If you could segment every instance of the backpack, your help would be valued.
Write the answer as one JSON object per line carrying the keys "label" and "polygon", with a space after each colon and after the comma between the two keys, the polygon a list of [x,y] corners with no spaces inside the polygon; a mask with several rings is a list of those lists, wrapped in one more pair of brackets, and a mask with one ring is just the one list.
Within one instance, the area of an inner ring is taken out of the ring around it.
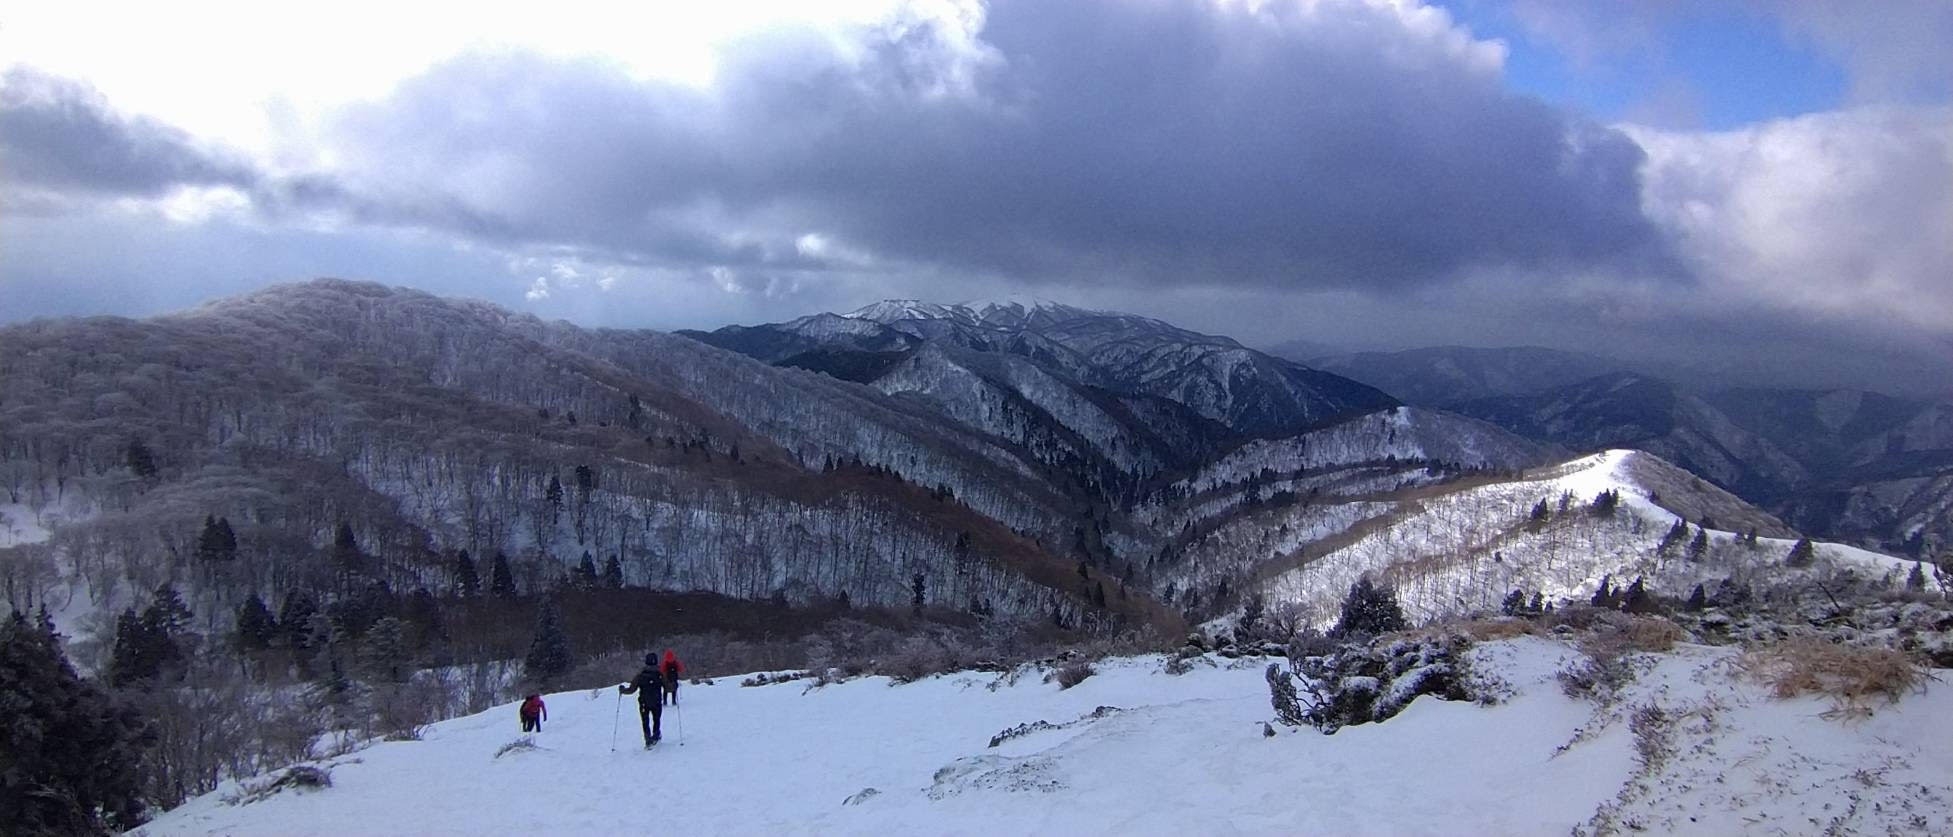
{"label": "backpack", "polygon": [[522,703],[519,712],[522,717],[529,718],[536,717],[540,715],[543,702],[539,695],[531,695]]}

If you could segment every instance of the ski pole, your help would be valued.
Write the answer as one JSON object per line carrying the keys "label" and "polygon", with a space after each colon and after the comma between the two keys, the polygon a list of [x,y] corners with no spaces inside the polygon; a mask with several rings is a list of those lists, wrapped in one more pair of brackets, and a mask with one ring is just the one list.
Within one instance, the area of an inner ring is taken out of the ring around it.
{"label": "ski pole", "polygon": [[684,746],[684,741],[682,717],[682,708],[674,702],[673,706],[675,713],[675,719],[677,722],[677,728],[680,747]]}
{"label": "ski pole", "polygon": [[616,749],[616,743],[618,731],[619,720],[621,716],[621,699],[622,695],[621,690],[617,695],[613,716],[613,734],[610,745],[610,751],[614,753]]}

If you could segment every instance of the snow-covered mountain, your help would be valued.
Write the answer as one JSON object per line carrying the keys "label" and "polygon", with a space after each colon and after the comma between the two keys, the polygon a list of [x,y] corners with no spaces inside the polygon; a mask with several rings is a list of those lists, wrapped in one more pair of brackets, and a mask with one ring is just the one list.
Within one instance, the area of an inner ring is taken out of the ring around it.
{"label": "snow-covered mountain", "polygon": [[1929,556],[1953,541],[1953,519],[1946,514],[1953,477],[1953,403],[1920,401],[1847,390],[1813,391],[1742,389],[1695,393],[1664,380],[1621,372],[1531,394],[1463,401],[1452,407],[1522,435],[1549,440],[1579,451],[1628,446],[1652,452],[1781,514],[1804,530]]}
{"label": "snow-covered mountain", "polygon": [[1056,375],[1125,396],[1150,396],[1172,400],[1245,436],[1288,436],[1334,419],[1395,405],[1394,399],[1372,388],[1246,348],[1230,338],[1197,333],[1148,317],[1083,309],[1055,303],[1014,301],[955,305],[891,299],[842,315],[821,314],[779,324],[729,327],[708,333],[684,332],[689,336],[775,363],[808,352],[901,353],[925,342],[1026,358]]}
{"label": "snow-covered mountain", "polygon": [[666,740],[651,752],[639,750],[612,689],[546,694],[549,722],[521,747],[514,703],[431,726],[419,740],[383,742],[313,764],[330,778],[327,788],[275,787],[276,775],[226,785],[138,828],[141,837],[235,834],[611,834],[644,830],[711,834],[894,833],[1119,834],[1260,833],[1564,835],[1624,825],[1663,834],[1811,833],[1826,822],[1842,833],[1944,833],[1953,826],[1953,802],[1943,788],[1953,765],[1953,737],[1924,734],[1953,712],[1953,690],[1941,681],[1851,723],[1821,719],[1832,707],[1819,697],[1776,700],[1763,685],[1738,677],[1738,650],[1690,645],[1639,659],[1637,676],[1610,708],[1566,696],[1558,675],[1587,659],[1570,641],[1525,637],[1478,645],[1468,653],[1471,669],[1508,692],[1496,706],[1420,698],[1396,718],[1327,735],[1273,726],[1261,659],[1196,658],[1187,674],[1167,674],[1161,656],[1102,660],[1095,675],[1065,690],[1032,669],[1006,674],[953,673],[898,686],[879,676],[808,689],[801,681],[741,689],[734,678],[686,688],[683,706],[665,712]]}

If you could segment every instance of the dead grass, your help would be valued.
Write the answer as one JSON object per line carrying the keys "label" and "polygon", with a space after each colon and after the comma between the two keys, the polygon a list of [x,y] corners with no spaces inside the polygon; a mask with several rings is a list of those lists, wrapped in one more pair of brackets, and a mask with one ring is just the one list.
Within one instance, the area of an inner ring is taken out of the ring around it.
{"label": "dead grass", "polygon": [[1923,690],[1925,681],[1930,675],[1901,652],[1893,649],[1849,646],[1814,637],[1796,637],[1747,651],[1738,663],[1740,672],[1770,687],[1775,696],[1783,700],[1807,694],[1823,694],[1838,704],[1832,713],[1849,716],[1861,715],[1875,699],[1882,698],[1885,703],[1895,703],[1906,695]]}
{"label": "dead grass", "polygon": [[1461,632],[1475,642],[1489,642],[1514,638],[1521,636],[1538,635],[1542,633],[1542,627],[1533,620],[1514,618],[1489,618],[1464,621],[1451,626],[1457,631]]}

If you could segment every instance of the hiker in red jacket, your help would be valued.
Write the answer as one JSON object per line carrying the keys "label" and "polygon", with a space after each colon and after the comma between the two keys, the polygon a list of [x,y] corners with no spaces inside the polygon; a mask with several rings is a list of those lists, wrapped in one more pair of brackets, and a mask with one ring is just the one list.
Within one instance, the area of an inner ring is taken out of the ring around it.
{"label": "hiker in red jacket", "polygon": [[540,732],[543,721],[547,719],[546,706],[539,694],[530,694],[524,700],[519,709],[519,714],[522,724],[522,731],[526,733],[535,732]]}
{"label": "hiker in red jacket", "polygon": [[682,663],[671,649],[665,649],[661,670],[670,702],[674,706],[678,705],[677,695],[680,675],[683,669]]}

